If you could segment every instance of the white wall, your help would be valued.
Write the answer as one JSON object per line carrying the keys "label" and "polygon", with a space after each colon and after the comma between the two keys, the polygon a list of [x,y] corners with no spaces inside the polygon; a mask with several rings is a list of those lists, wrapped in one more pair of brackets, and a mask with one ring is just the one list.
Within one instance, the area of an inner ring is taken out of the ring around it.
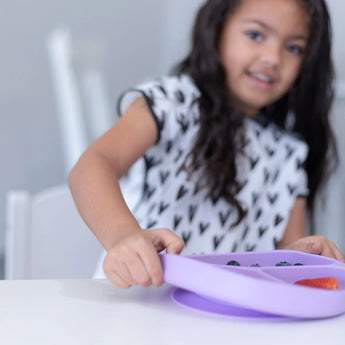
{"label": "white wall", "polygon": [[335,66],[338,82],[341,83],[341,96],[335,99],[332,112],[332,126],[337,140],[340,162],[339,167],[330,178],[323,192],[318,201],[316,216],[316,232],[327,237],[336,243],[341,250],[345,253],[345,154],[345,138],[344,136],[345,122],[345,39],[344,32],[345,26],[344,22],[345,14],[344,0],[328,0],[329,9],[333,20],[333,53]]}
{"label": "white wall", "polygon": [[[82,35],[87,34],[99,36],[109,45],[109,56],[106,67],[109,90],[114,102],[120,91],[145,77],[166,72],[187,50],[194,11],[203,0],[118,0],[114,1],[104,0],[93,1],[87,0],[2,0],[0,14],[0,44],[1,48],[0,79],[0,110],[1,116],[0,155],[1,159],[0,182],[0,253],[3,248],[5,221],[5,194],[9,189],[22,188],[34,192],[53,185],[66,182],[63,169],[61,135],[59,131],[56,106],[53,87],[46,49],[46,38],[51,30],[62,23],[66,24],[76,33]],[[345,81],[345,44],[344,29],[345,8],[343,0],[328,0],[334,21],[335,33],[335,44],[334,53],[338,73]],[[340,114],[344,114],[344,109],[340,109]],[[340,240],[344,242],[344,234]],[[340,229],[340,223],[335,228]],[[341,126],[345,125],[342,120]]]}
{"label": "white wall", "polygon": [[337,100],[334,104],[332,113],[334,130],[338,143],[340,162],[338,168],[330,178],[326,187],[318,201],[316,216],[316,231],[317,233],[325,236],[337,244],[340,249],[345,253],[345,180],[345,139],[344,135],[345,121],[345,99]]}
{"label": "white wall", "polygon": [[326,0],[328,5],[332,20],[333,34],[333,53],[336,69],[339,79],[345,81],[345,38],[344,33],[345,29],[345,25],[344,21],[345,17],[345,5],[344,0]]}
{"label": "white wall", "polygon": [[344,135],[345,123],[345,38],[344,33],[345,25],[344,21],[345,15],[345,5],[343,0],[329,0],[327,1],[332,19],[333,33],[333,54],[337,78],[339,83],[341,83],[341,97],[337,98],[333,104],[332,117],[332,123],[338,146],[340,162],[339,167],[331,177],[328,182],[320,199],[319,197],[316,214],[316,230],[317,234],[325,235],[326,237],[335,242],[340,249],[345,253],[345,157],[345,139]]}
{"label": "white wall", "polygon": [[[5,194],[10,189],[27,189],[34,192],[53,185],[66,182],[63,167],[62,146],[51,74],[46,49],[46,40],[49,33],[58,25],[65,24],[78,36],[89,35],[99,37],[108,45],[109,53],[106,68],[107,81],[114,105],[118,94],[125,88],[148,76],[166,73],[172,62],[184,55],[189,41],[185,32],[188,31],[191,21],[192,10],[200,0],[186,2],[182,0],[119,0],[115,1],[103,0],[94,1],[82,0],[3,0],[1,4],[0,19],[0,43],[1,49],[0,78],[0,106],[1,116],[0,155],[2,159],[0,174],[0,253],[3,248],[5,223]],[[170,11],[174,15],[167,20]],[[173,44],[168,43],[172,38]]]}

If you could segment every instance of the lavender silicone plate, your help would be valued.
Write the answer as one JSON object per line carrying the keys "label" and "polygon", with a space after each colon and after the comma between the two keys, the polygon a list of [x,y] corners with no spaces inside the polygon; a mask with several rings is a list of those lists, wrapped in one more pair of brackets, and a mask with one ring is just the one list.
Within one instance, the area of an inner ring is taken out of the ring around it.
{"label": "lavender silicone plate", "polygon": [[[179,255],[159,254],[163,265],[165,282],[179,288],[174,294],[175,301],[196,309],[224,314],[229,310],[229,315],[233,309],[242,316],[277,316],[314,319],[336,316],[345,312],[345,265],[339,261],[324,257],[295,251],[283,250],[274,251],[236,253],[226,254],[202,255],[185,256]],[[294,284],[297,280],[319,278],[321,277],[334,277],[338,279],[339,286],[337,290],[332,290],[307,287]],[[239,262],[242,266],[228,266],[227,261],[234,260]],[[292,266],[275,266],[280,261],[290,262]],[[251,267],[252,264],[259,264],[261,267]],[[303,266],[294,266],[297,262]]]}

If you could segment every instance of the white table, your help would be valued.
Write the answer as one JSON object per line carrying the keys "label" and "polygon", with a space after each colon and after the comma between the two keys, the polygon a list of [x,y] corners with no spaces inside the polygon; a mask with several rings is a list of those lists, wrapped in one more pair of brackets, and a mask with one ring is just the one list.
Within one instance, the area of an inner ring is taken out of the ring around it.
{"label": "white table", "polygon": [[143,288],[137,287],[126,290],[121,290],[114,287],[106,280],[93,280],[46,280],[0,281],[0,344],[9,345],[19,344],[24,345],[56,345],[100,345],[104,344],[129,345],[181,345],[185,344],[196,345],[244,344],[333,345],[345,345],[345,315],[329,319],[312,321],[275,321],[238,318],[204,313],[182,307],[174,303],[170,298],[173,287],[165,286],[158,288]]}

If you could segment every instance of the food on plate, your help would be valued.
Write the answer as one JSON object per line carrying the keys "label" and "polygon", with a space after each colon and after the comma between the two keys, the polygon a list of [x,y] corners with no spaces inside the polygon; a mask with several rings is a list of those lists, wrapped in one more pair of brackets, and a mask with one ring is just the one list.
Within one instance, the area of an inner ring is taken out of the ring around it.
{"label": "food on plate", "polygon": [[294,284],[306,286],[311,287],[321,288],[328,289],[337,290],[338,288],[338,279],[334,277],[320,277],[322,278],[309,279],[305,279],[297,281]]}
{"label": "food on plate", "polygon": [[[231,260],[227,262],[227,265],[234,266],[241,266],[241,265],[238,261],[234,260]],[[292,264],[286,261],[281,261],[275,264],[277,265],[274,266],[292,266]],[[261,265],[257,263],[254,263],[249,266],[251,267],[261,267]],[[303,264],[298,262],[299,263],[295,263],[294,266],[303,266]]]}
{"label": "food on plate", "polygon": [[291,263],[290,263],[286,261],[281,261],[277,263],[276,266],[291,266]]}

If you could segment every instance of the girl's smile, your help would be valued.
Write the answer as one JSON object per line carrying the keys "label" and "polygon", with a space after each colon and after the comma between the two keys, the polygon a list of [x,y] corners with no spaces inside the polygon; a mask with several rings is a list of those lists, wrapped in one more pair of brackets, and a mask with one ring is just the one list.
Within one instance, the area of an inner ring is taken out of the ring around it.
{"label": "girl's smile", "polygon": [[259,86],[257,87],[268,88],[275,83],[276,79],[275,77],[267,73],[267,74],[259,72],[254,72],[248,71],[247,74],[249,78],[253,81],[254,85],[255,85]]}
{"label": "girl's smile", "polygon": [[227,20],[220,38],[219,47],[220,57],[226,72],[227,80],[227,85],[233,98],[239,109],[249,116],[255,116],[261,108],[276,101],[288,91],[298,76],[304,57],[308,42],[309,33],[307,13],[303,5],[295,0],[243,0],[238,8]]}

